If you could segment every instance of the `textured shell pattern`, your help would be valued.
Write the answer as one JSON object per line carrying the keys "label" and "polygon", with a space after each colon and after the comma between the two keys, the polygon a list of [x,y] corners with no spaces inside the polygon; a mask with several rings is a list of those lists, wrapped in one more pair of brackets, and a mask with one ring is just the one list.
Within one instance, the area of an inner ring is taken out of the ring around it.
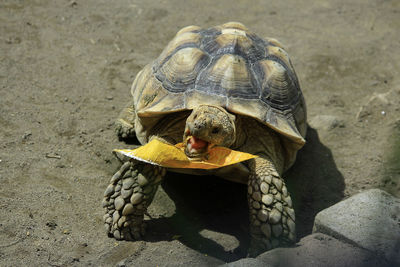
{"label": "textured shell pattern", "polygon": [[296,74],[288,55],[278,41],[274,39],[263,40],[239,23],[231,22],[222,25],[206,29],[195,26],[186,27],[180,30],[155,61],[146,66],[137,76],[132,86],[132,92],[136,112],[139,117],[150,117],[185,110],[189,110],[201,104],[216,105],[223,107],[235,114],[240,114],[252,117],[284,135],[299,145],[303,146],[306,127],[306,109],[303,97]]}

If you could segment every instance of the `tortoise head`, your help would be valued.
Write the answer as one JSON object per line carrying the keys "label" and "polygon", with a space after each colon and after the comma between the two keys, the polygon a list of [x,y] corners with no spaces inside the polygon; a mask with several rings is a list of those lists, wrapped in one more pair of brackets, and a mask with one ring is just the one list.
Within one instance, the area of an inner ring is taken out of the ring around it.
{"label": "tortoise head", "polygon": [[195,108],[194,108],[191,114],[187,119],[183,139],[185,147],[185,152],[187,156],[194,158],[203,158],[211,147],[216,146],[230,147],[236,141],[236,136],[235,115],[229,113],[223,108],[217,106],[205,105],[201,105]]}

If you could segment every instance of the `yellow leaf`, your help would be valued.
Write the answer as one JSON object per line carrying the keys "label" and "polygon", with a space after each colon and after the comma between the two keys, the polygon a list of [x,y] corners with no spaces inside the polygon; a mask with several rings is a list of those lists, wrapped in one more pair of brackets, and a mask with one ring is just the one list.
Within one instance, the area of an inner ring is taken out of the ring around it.
{"label": "yellow leaf", "polygon": [[219,168],[234,164],[254,158],[258,157],[248,153],[233,150],[223,147],[214,147],[209,150],[208,160],[193,160],[188,158],[184,152],[184,148],[183,143],[176,144],[175,146],[164,143],[156,139],[155,139],[147,144],[136,149],[131,150],[125,149],[116,149],[114,151],[134,159],[152,164],[170,168],[181,168],[204,169],[212,169]]}

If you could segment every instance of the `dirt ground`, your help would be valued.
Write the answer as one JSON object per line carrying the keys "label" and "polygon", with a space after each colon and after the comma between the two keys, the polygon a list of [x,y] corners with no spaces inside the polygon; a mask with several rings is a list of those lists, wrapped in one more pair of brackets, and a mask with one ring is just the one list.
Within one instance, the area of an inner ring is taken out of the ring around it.
{"label": "dirt ground", "polygon": [[75,0],[0,0],[0,266],[32,266],[111,265],[122,261],[139,266],[160,266],[169,265],[212,266],[244,257],[248,245],[247,228],[246,187],[210,177],[191,177],[169,174],[150,209],[149,232],[144,242],[117,242],[105,235],[101,202],[104,191],[119,164],[110,152],[115,148],[129,148],[133,145],[119,142],[113,131],[113,122],[129,97],[129,88],[136,74],[143,66],[156,57],[180,28],[189,25],[208,27],[231,21],[240,21],[262,37],[274,37],[282,42],[290,54],[306,99],[310,126],[306,145],[300,152],[295,166],[285,175],[295,206],[299,239],[310,233],[314,217],[317,212],[349,196],[369,188],[381,188],[400,198],[400,110],[400,2],[395,0],[315,1],[304,0],[280,1],[201,1]]}

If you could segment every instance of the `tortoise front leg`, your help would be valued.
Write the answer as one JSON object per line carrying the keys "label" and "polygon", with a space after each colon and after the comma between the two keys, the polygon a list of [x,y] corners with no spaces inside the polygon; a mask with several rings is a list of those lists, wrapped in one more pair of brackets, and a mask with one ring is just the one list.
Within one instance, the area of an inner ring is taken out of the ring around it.
{"label": "tortoise front leg", "polygon": [[142,238],[145,233],[144,215],[148,207],[152,201],[159,184],[167,171],[164,168],[132,160],[123,164],[118,172],[115,173],[111,180],[110,184],[107,188],[104,194],[104,198],[102,204],[105,210],[104,220],[107,233],[117,239],[132,240],[137,240]]}
{"label": "tortoise front leg", "polygon": [[249,256],[255,256],[269,249],[277,247],[281,245],[295,242],[296,237],[295,228],[295,217],[291,199],[283,180],[279,175],[271,161],[261,157],[255,159],[250,162],[250,174],[248,182],[248,200],[250,215],[250,223],[251,241],[249,251]]}
{"label": "tortoise front leg", "polygon": [[135,111],[133,101],[131,99],[121,112],[118,117],[118,118],[115,122],[115,133],[116,131],[118,137],[123,139],[135,137]]}

